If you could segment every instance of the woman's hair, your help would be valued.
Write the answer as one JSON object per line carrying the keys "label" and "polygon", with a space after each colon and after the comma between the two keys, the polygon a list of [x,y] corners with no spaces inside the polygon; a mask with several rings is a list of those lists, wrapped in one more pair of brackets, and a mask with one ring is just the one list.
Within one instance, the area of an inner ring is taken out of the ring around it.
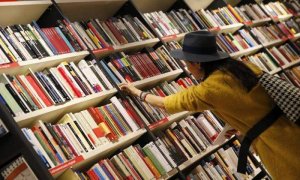
{"label": "woman's hair", "polygon": [[248,92],[258,83],[258,79],[254,72],[242,62],[237,60],[234,60],[230,58],[218,61],[208,62],[201,63],[201,70],[203,70],[204,74],[203,80],[204,80],[216,70],[220,70],[226,73],[229,73],[238,79],[242,85]]}

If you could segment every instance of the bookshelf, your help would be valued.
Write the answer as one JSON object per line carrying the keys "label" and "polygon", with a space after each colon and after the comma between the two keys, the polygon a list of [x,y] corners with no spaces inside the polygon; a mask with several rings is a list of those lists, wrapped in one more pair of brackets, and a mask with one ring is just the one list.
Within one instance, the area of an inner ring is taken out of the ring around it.
{"label": "bookshelf", "polygon": [[59,116],[71,111],[74,112],[84,109],[91,106],[94,106],[100,103],[100,102],[113,96],[117,91],[116,89],[110,89],[112,90],[105,91],[98,93],[93,94],[82,98],[78,98],[64,104],[60,105],[53,106],[38,110],[35,111],[18,117],[15,117],[16,122],[22,127],[27,126],[34,121],[41,119],[46,122],[51,122],[51,120],[56,120]]}
{"label": "bookshelf", "polygon": [[[88,49],[84,51],[65,54],[15,63],[0,65],[0,72],[12,75],[26,73],[29,67],[34,71],[40,70],[50,67],[56,66],[62,62],[77,62],[85,58],[89,60],[102,58],[117,52],[124,52],[128,53],[141,51],[146,47],[156,47],[171,41],[181,41],[186,33],[182,33],[170,36],[160,37],[144,18],[143,13],[157,11],[162,11],[167,12],[173,9],[183,8],[192,10],[194,12],[202,8],[207,9],[212,9],[225,6],[229,4],[222,0],[213,1],[209,0],[202,1],[192,0],[85,0],[57,0],[47,1],[28,1],[6,2],[0,2],[0,26],[4,26],[14,24],[24,24],[29,23],[33,20],[38,20],[42,27],[52,26],[57,19],[66,19],[71,22],[98,18],[102,20],[115,16],[121,16],[127,13],[138,17],[153,34],[156,34],[156,38],[120,45],[116,45],[106,48],[94,50]],[[130,145],[143,136],[149,136],[153,138],[155,133],[180,120],[192,114],[191,112],[183,112],[172,115],[145,128],[131,133],[120,138],[118,142],[110,143],[98,147],[94,150],[77,157],[49,170],[52,176],[56,178],[67,169],[71,167],[77,170],[85,169],[101,159],[109,156]],[[41,118],[44,122],[52,122],[68,112],[76,112],[87,108],[91,106],[95,106],[115,95],[124,96],[114,83],[115,88],[83,97],[74,99],[66,103],[57,105],[42,109],[14,118],[19,127],[28,127]],[[266,18],[258,20],[232,24],[209,29],[208,30],[216,34],[225,33],[233,33],[241,29],[263,25],[271,21],[278,22],[285,21],[291,18],[291,14],[274,17]],[[182,171],[185,171],[205,157],[224,145],[229,141],[220,144],[211,146],[204,151],[191,158],[171,171],[164,175],[162,179],[169,179],[178,176],[182,178]],[[183,68],[131,83],[138,88],[146,88],[164,81],[174,80],[187,71]],[[281,45],[285,41],[281,40],[277,40],[229,54],[232,58],[237,59],[243,56],[247,56],[269,47]],[[272,71],[271,74],[276,74],[300,63],[300,59],[296,61],[279,68]],[[300,38],[300,32],[289,39],[295,41]]]}

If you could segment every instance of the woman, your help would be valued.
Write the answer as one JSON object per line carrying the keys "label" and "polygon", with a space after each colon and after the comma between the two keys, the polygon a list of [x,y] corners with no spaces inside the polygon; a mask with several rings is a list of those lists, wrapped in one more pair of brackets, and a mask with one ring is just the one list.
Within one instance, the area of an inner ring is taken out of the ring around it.
{"label": "woman", "polygon": [[[171,51],[171,55],[176,58],[185,60],[187,67],[196,79],[203,80],[200,84],[183,91],[176,94],[165,97],[161,97],[145,93],[129,84],[120,84],[121,90],[125,91],[157,107],[163,108],[170,113],[175,113],[183,111],[196,111],[211,110],[218,116],[227,123],[244,134],[255,124],[262,119],[271,111],[274,106],[273,102],[264,91],[264,90],[258,83],[258,76],[263,72],[251,64],[246,64],[232,59],[226,53],[217,51],[217,48],[215,36],[208,32],[202,31],[190,33],[185,36],[182,50],[177,50]],[[298,127],[292,124],[280,116],[273,125],[263,132],[252,144],[256,150],[273,179],[284,179],[291,180],[300,178],[300,131]]]}

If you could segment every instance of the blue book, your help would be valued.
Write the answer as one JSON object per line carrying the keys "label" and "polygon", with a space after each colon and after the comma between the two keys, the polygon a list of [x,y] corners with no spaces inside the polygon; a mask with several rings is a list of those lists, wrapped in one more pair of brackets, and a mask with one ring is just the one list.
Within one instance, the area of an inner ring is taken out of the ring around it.
{"label": "blue book", "polygon": [[234,51],[236,50],[232,49],[232,48],[230,44],[229,45],[226,39],[223,35],[218,35],[219,38],[222,42],[231,52],[228,53],[236,52]]}
{"label": "blue book", "polygon": [[255,46],[255,43],[253,41],[249,39],[243,30],[239,30],[240,35],[241,35],[250,46],[253,47]]}
{"label": "blue book", "polygon": [[[101,174],[100,170],[98,168],[100,167],[98,167],[95,165],[92,167],[92,169],[100,179],[100,180],[105,180],[104,176]],[[101,167],[100,168],[101,168]]]}
{"label": "blue book", "polygon": [[109,178],[110,180],[114,180],[114,178],[104,164],[100,164],[101,167],[105,173]]}
{"label": "blue book", "polygon": [[52,44],[47,37],[43,32],[35,21],[34,22],[33,20],[31,26],[32,24],[33,28],[35,28],[40,35],[51,50],[53,53],[53,54],[57,55],[59,54],[58,52]]}
{"label": "blue book", "polygon": [[67,39],[62,32],[59,27],[55,27],[55,29],[57,32],[62,38],[69,48],[71,52],[75,52],[75,51],[71,44],[70,43]]}
{"label": "blue book", "polygon": [[100,60],[100,63],[106,72],[116,84],[120,84],[120,81],[113,73],[107,66],[104,62]]}

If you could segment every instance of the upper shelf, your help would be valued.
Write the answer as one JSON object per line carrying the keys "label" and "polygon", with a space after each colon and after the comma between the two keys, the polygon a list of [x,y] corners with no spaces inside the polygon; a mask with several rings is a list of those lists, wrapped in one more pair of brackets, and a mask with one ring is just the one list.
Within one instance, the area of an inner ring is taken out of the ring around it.
{"label": "upper shelf", "polygon": [[25,1],[5,2],[0,2],[0,26],[5,26],[17,24],[27,24],[31,22],[33,20],[38,20],[39,18],[48,7],[52,4],[51,1],[47,0],[43,1],[37,0],[39,1]]}
{"label": "upper shelf", "polygon": [[132,2],[139,11],[143,13],[147,13],[155,11],[166,11],[177,1],[175,0],[131,0]]}
{"label": "upper shelf", "polygon": [[114,16],[114,14],[128,1],[126,0],[56,0],[57,3],[60,8],[65,16],[71,21],[75,21],[86,20],[94,18],[99,18],[100,20],[104,20],[110,17]]}
{"label": "upper shelf", "polygon": [[244,24],[240,23],[236,23],[234,24],[223,26],[212,28],[209,29],[210,32],[217,34],[226,33],[226,34],[229,33],[233,33],[235,32],[244,26]]}
{"label": "upper shelf", "polygon": [[285,21],[292,17],[294,15],[290,14],[285,14],[287,15],[273,16],[271,17],[274,22],[280,22]]}

